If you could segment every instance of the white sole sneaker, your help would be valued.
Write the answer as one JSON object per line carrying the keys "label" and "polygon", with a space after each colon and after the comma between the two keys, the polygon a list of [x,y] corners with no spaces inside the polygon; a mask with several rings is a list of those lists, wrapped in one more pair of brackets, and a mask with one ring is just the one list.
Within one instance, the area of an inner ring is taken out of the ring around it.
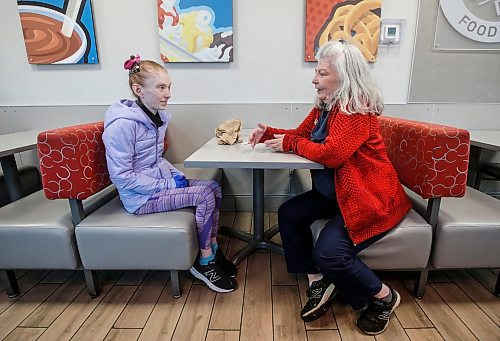
{"label": "white sole sneaker", "polygon": [[303,321],[307,322],[311,322],[321,317],[333,303],[336,293],[334,293],[335,289],[335,285],[330,284],[327,289],[323,294],[320,301],[317,306],[310,310],[304,313],[301,313],[301,317]]}

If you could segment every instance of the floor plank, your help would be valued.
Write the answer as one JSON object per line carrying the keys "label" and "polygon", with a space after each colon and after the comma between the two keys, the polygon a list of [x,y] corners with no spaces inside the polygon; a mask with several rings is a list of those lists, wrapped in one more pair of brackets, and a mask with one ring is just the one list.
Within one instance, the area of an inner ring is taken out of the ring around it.
{"label": "floor plank", "polygon": [[138,340],[140,334],[142,330],[143,329],[111,329],[107,335],[105,339],[105,341],[133,341]]}
{"label": "floor plank", "polygon": [[191,290],[186,302],[173,336],[171,340],[176,340],[180,341],[189,340],[196,341],[205,339],[209,323],[211,313],[215,299],[215,292],[211,290],[205,285],[201,286],[192,286]]}
{"label": "floor plank", "polygon": [[86,287],[82,270],[77,272],[73,272],[73,275],[62,285],[44,302],[19,325],[22,327],[49,327],[62,312],[84,289]]}
{"label": "floor plank", "polygon": [[288,273],[285,262],[285,258],[282,254],[272,253],[271,256],[272,281],[272,285],[297,285],[297,278],[295,274]]}
{"label": "floor plank", "polygon": [[468,269],[467,271],[475,278],[487,288],[490,292],[494,292],[495,282],[496,284],[497,275],[493,272],[488,269]]}
{"label": "floor plank", "polygon": [[163,290],[169,278],[169,273],[166,271],[150,271],[142,284],[134,294],[130,302],[123,311],[118,319],[114,324],[114,328],[120,329],[125,328],[144,328],[148,318]]}
{"label": "floor plank", "polygon": [[239,339],[239,331],[216,330],[215,330],[209,330],[207,334],[206,341],[238,341]]}
{"label": "floor plank", "polygon": [[30,271],[21,277],[18,281],[20,292],[18,296],[14,298],[9,298],[4,292],[0,297],[0,313],[4,312],[7,309],[12,305],[18,300],[22,298],[25,294],[39,282],[50,272],[45,270],[38,271]]}
{"label": "floor plank", "polygon": [[401,294],[401,302],[398,308],[396,309],[395,314],[403,327],[406,328],[432,328],[433,326],[432,322],[431,322],[417,303],[416,300],[410,291],[399,281],[391,280],[386,282]]}
{"label": "floor plank", "polygon": [[451,271],[447,273],[459,287],[498,325],[496,326],[500,326],[500,299],[492,293],[480,283],[476,280],[466,271],[462,270],[463,271]]}
{"label": "floor plank", "polygon": [[27,341],[34,341],[46,330],[43,328],[29,328],[19,327],[15,329],[2,341],[20,341],[18,340]]}
{"label": "floor plank", "polygon": [[118,280],[115,285],[129,285],[136,286],[140,285],[145,277],[148,273],[148,271],[146,270],[126,270],[128,271],[124,271],[122,275]]}
{"label": "floor plank", "polygon": [[461,290],[453,283],[446,284],[442,283],[437,283],[432,285],[436,292],[440,295],[463,322],[474,334],[479,340],[500,340],[500,328]]}
{"label": "floor plank", "polygon": [[[277,213],[269,213],[269,226],[272,227],[278,224],[278,217]],[[282,245],[281,237],[279,233],[276,233],[270,240],[278,244]]]}
{"label": "floor plank", "polygon": [[298,341],[307,340],[306,332],[304,324],[298,313],[301,307],[300,301],[300,297],[297,286],[273,286],[272,292],[273,298],[273,319],[274,341]]}
{"label": "floor plank", "polygon": [[423,329],[406,329],[406,332],[409,337],[411,341],[424,341],[422,340],[431,341],[437,341],[444,340],[437,330],[434,328],[427,328]]}
{"label": "floor plank", "polygon": [[424,312],[429,318],[440,334],[447,340],[471,340],[476,338],[474,336],[470,331],[456,315],[453,311],[436,292],[432,286],[433,285],[427,285],[426,291],[424,297],[421,299],[417,300],[417,302]]}
{"label": "floor plank", "polygon": [[75,274],[76,270],[55,270],[50,273],[44,278],[39,282],[42,283],[50,283],[55,284],[59,283],[60,284],[64,283],[64,282]]}
{"label": "floor plank", "polygon": [[60,286],[57,284],[39,284],[34,287],[16,302],[1,314],[0,315],[0,340],[4,338],[14,330],[28,316],[48,297]]}
{"label": "floor plank", "polygon": [[[307,279],[305,275],[289,275],[286,270],[283,256],[264,250],[259,250],[240,264],[237,278],[239,286],[235,292],[228,294],[215,294],[199,281],[193,287],[193,278],[188,271],[180,271],[182,297],[174,300],[166,272],[128,271],[100,271],[103,282],[101,295],[93,300],[88,294],[81,271],[44,271],[22,270],[16,271],[22,294],[14,299],[8,299],[4,291],[0,295],[0,340],[67,340],[72,339],[111,340],[229,340],[291,340],[296,339],[312,341],[326,340],[417,340],[500,339],[500,299],[490,292],[499,269],[433,271],[423,299],[416,299],[411,295],[413,273],[400,271],[376,272],[380,277],[401,293],[402,301],[385,332],[374,337],[363,334],[355,325],[359,313],[352,310],[339,295],[331,308],[321,319],[304,324],[300,318],[300,308],[306,301]],[[252,213],[222,213],[220,224],[241,227],[246,231],[252,231]],[[246,243],[220,235],[217,242],[229,258]],[[277,222],[276,213],[265,213],[265,226],[269,227]],[[116,294],[124,290],[131,290],[126,294]]]}
{"label": "floor plank", "polygon": [[180,275],[180,281],[182,296],[177,299],[173,298],[172,292],[170,287],[170,283],[167,284],[153,310],[140,336],[139,340],[147,341],[154,340],[169,340],[171,339],[180,316],[188,296],[189,296],[193,280],[192,276],[183,271]]}
{"label": "floor plank", "polygon": [[451,282],[451,280],[447,275],[445,271],[429,271],[428,279],[428,283],[436,283],[447,282]]}
{"label": "floor plank", "polygon": [[[239,330],[241,325],[243,304],[243,300],[245,285],[247,265],[247,259],[245,259],[237,266],[238,272],[236,279],[239,287],[234,291],[230,293],[219,293],[217,294],[209,326],[209,329],[230,330]],[[240,249],[244,247],[246,243],[238,240],[235,238],[231,238],[229,245],[227,254],[229,259]]]}
{"label": "floor plank", "polygon": [[252,223],[253,219],[253,214],[249,212],[238,212],[235,217],[233,228],[237,229],[244,232],[249,232],[253,231]]}
{"label": "floor plank", "polygon": [[341,338],[339,333],[338,330],[308,330],[307,333],[308,341],[341,341]]}
{"label": "floor plank", "polygon": [[61,314],[40,337],[38,341],[51,341],[55,340],[62,341],[71,339],[95,308],[99,305],[105,296],[115,283],[120,273],[112,272],[114,273],[108,273],[101,288],[101,294],[95,298],[90,297],[87,290],[83,290],[77,297]]}
{"label": "floor plank", "polygon": [[271,286],[270,261],[270,253],[254,253],[248,257],[247,274],[245,287],[243,311],[240,339],[241,341],[266,340],[272,340],[273,336],[272,309]]}
{"label": "floor plank", "polygon": [[114,286],[103,299],[103,301],[92,313],[71,340],[103,340],[109,332],[119,315],[125,307],[137,289],[137,286]]}

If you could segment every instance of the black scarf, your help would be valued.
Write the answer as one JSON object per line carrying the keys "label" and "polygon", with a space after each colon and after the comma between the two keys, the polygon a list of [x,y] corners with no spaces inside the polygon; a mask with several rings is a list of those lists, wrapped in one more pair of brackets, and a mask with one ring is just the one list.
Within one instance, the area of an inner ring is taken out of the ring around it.
{"label": "black scarf", "polygon": [[140,99],[137,99],[135,102],[146,114],[152,121],[156,126],[157,128],[161,127],[164,123],[161,119],[161,118],[158,112],[155,113],[157,114],[153,114],[144,104]]}

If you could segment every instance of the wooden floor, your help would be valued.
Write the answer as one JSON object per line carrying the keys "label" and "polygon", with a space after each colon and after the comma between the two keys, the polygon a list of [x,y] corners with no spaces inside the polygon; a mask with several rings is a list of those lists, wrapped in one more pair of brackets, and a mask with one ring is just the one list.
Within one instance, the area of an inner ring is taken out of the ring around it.
{"label": "wooden floor", "polygon": [[[401,293],[402,301],[386,332],[374,338],[361,333],[354,327],[357,313],[339,299],[325,317],[311,323],[303,323],[299,316],[300,307],[305,301],[306,279],[286,273],[283,256],[264,251],[253,254],[239,265],[238,290],[229,294],[216,294],[184,271],[181,275],[182,298],[172,299],[167,271],[104,271],[100,273],[103,292],[98,298],[93,299],[88,296],[81,271],[16,271],[21,289],[21,296],[10,300],[4,291],[0,292],[0,340],[225,340],[374,340],[500,340],[500,299],[490,293],[498,270],[481,270],[432,272],[424,298],[418,301],[411,296],[412,273],[400,272],[384,272],[379,275]],[[242,227],[247,231],[251,229],[252,218],[250,213],[223,214],[222,224]],[[237,240],[220,237],[219,242],[231,255],[245,244]],[[266,224],[272,226],[276,219],[276,214],[266,214]]]}

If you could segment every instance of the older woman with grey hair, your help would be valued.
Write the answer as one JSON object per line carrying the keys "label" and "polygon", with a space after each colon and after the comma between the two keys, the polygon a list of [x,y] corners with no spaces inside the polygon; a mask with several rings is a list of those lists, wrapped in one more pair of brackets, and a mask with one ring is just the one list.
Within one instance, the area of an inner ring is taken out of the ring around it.
{"label": "older woman with grey hair", "polygon": [[[278,129],[259,123],[249,136],[249,143],[253,146],[260,141],[278,152],[292,152],[324,165],[324,169],[311,171],[313,189],[285,202],[278,210],[278,220],[288,271],[292,273],[306,273],[309,280],[308,300],[301,312],[303,321],[312,321],[322,316],[338,292],[347,300],[354,309],[362,311],[356,323],[363,332],[373,335],[381,333],[387,328],[390,316],[400,302],[400,294],[385,284],[357,257],[358,253],[381,238],[401,220],[412,206],[387,155],[377,118],[382,113],[383,104],[380,92],[372,80],[368,66],[360,50],[354,45],[343,42],[329,42],[320,49],[316,57],[318,61],[312,81],[317,93],[314,107],[300,125],[294,129]],[[316,219],[329,219],[314,245],[310,226]]]}

